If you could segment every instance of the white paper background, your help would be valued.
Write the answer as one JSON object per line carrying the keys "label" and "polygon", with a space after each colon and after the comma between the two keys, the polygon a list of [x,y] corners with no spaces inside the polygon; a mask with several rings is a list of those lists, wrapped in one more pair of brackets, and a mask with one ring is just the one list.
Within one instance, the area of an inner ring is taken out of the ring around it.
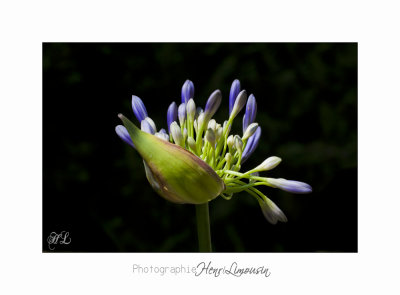
{"label": "white paper background", "polygon": [[[0,25],[1,35],[0,60],[1,180],[0,184],[1,294],[135,294],[171,293],[178,294],[199,294],[212,293],[243,294],[255,292],[270,294],[345,294],[360,293],[399,294],[400,288],[397,282],[399,255],[398,213],[400,196],[397,188],[399,181],[399,65],[400,47],[398,33],[399,23],[398,10],[393,1],[364,1],[359,4],[355,1],[200,1],[192,4],[188,1],[135,1],[88,1],[3,1],[0,5]],[[359,95],[358,100],[359,122],[359,193],[358,197],[359,221],[359,254],[353,254],[192,254],[41,254],[42,231],[42,146],[42,120],[41,67],[42,43],[56,41],[102,41],[107,42],[158,41],[190,41],[309,42],[338,41],[359,42]],[[201,261],[210,261],[217,266],[228,266],[234,261],[244,266],[266,265],[271,271],[271,277],[251,276],[237,278],[224,275],[219,278],[187,275],[136,275],[132,273],[132,264],[153,265],[196,265]]]}

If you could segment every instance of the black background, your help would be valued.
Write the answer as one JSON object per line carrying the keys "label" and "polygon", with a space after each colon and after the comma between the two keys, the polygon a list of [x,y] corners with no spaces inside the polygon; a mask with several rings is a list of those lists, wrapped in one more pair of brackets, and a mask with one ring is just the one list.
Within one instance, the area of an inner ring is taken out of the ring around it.
{"label": "black background", "polygon": [[[166,110],[172,100],[180,102],[181,86],[187,78],[195,83],[195,103],[203,108],[210,93],[219,88],[223,95],[223,102],[215,117],[220,123],[227,119],[229,88],[235,78],[241,80],[242,88],[255,95],[258,105],[257,121],[262,128],[262,137],[258,148],[241,170],[252,168],[271,155],[279,156],[284,160],[277,168],[265,175],[303,181],[311,184],[314,190],[311,195],[295,195],[267,187],[260,189],[285,212],[289,222],[271,225],[265,220],[256,201],[245,193],[236,195],[229,202],[219,197],[210,203],[210,212],[213,249],[218,252],[328,252],[357,252],[357,43],[257,44],[202,43],[148,44],[44,43],[43,49],[43,251],[49,251],[46,240],[51,232],[69,231],[71,239],[70,245],[56,245],[55,251],[82,252],[197,252],[197,239],[194,205],[176,205],[166,201],[153,192],[146,179],[142,162],[136,151],[122,142],[113,130],[120,122],[116,115],[121,112],[137,123],[131,108],[131,95],[135,94],[143,100],[150,116],[159,128],[166,128]],[[240,132],[242,112],[234,124],[233,131]]]}

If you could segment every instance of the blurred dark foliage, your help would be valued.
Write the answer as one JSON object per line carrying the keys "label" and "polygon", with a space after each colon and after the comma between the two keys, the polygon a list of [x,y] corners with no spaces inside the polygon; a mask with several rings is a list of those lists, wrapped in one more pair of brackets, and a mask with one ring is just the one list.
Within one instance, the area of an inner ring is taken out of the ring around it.
{"label": "blurred dark foliage", "polygon": [[[136,122],[131,109],[131,95],[135,94],[143,99],[150,115],[159,128],[166,127],[166,110],[172,99],[179,103],[181,86],[187,78],[195,83],[195,102],[203,107],[210,93],[217,88],[223,92],[224,100],[216,116],[217,121],[222,122],[227,118],[229,86],[236,77],[240,80],[243,88],[255,95],[258,103],[257,121],[262,127],[262,137],[258,148],[242,169],[251,168],[269,156],[276,155],[283,159],[282,164],[267,175],[304,181],[312,185],[314,190],[311,195],[295,195],[266,187],[261,189],[287,214],[288,222],[271,226],[264,218],[256,201],[245,193],[237,195],[230,201],[218,198],[210,203],[211,225],[213,247],[216,252],[242,251],[247,252],[357,252],[357,43],[255,44],[204,43],[148,44],[44,43],[43,51],[43,251],[49,251],[46,240],[51,232],[69,231],[71,239],[70,245],[56,245],[54,252],[193,252],[198,251],[194,205],[177,205],[167,202],[153,192],[146,179],[142,162],[137,153],[118,138],[114,130],[119,121],[117,114],[122,112]],[[241,116],[236,120],[233,130],[240,131]]]}

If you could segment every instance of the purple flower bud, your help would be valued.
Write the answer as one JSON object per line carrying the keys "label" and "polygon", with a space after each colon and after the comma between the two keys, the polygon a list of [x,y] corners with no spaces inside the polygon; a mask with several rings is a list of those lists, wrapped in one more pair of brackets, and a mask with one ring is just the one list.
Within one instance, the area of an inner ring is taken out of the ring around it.
{"label": "purple flower bud", "polygon": [[254,122],[256,116],[257,108],[257,104],[255,98],[253,94],[251,94],[248,99],[246,107],[245,114],[243,118],[243,132],[245,132],[245,131],[250,124]]}
{"label": "purple flower bud", "polygon": [[183,125],[186,118],[186,105],[185,103],[181,103],[178,108],[178,114],[179,122],[181,126]]}
{"label": "purple flower bud", "polygon": [[188,80],[186,80],[182,87],[181,93],[182,103],[187,103],[189,99],[194,97],[194,85],[192,81]]}
{"label": "purple flower bud", "polygon": [[168,134],[164,128],[163,128],[159,130],[159,134],[160,133],[167,135],[168,135]]}
{"label": "purple flower bud", "polygon": [[135,147],[129,134],[127,130],[124,126],[120,125],[119,125],[117,126],[116,126],[115,130],[117,134],[124,142],[128,144],[134,148],[136,148]]}
{"label": "purple flower bud", "polygon": [[147,111],[143,102],[140,98],[134,95],[132,95],[132,108],[135,115],[138,121],[140,122],[145,119],[148,115]]}
{"label": "purple flower bud", "polygon": [[175,102],[172,102],[168,108],[167,115],[167,122],[168,130],[170,133],[170,127],[171,123],[177,120],[177,114],[178,110],[177,106]]}
{"label": "purple flower bud", "polygon": [[207,101],[204,113],[207,122],[210,120],[215,113],[219,107],[221,103],[222,97],[221,91],[219,90],[215,90],[210,96],[208,100]]}
{"label": "purple flower bud", "polygon": [[273,187],[278,188],[285,191],[298,194],[304,194],[311,193],[312,189],[310,185],[306,183],[297,181],[283,179],[283,178],[276,179],[272,178],[267,178],[268,183]]}
{"label": "purple flower bud", "polygon": [[142,120],[141,123],[141,130],[147,133],[155,135],[155,131],[151,125],[147,120]]}
{"label": "purple flower bud", "polygon": [[261,134],[261,129],[262,128],[258,127],[254,134],[249,138],[247,143],[244,149],[242,156],[241,163],[244,163],[250,156],[255,150],[257,148]]}
{"label": "purple flower bud", "polygon": [[234,105],[236,98],[240,91],[241,85],[240,87],[240,82],[237,78],[236,80],[234,80],[231,86],[229,98],[229,115],[230,115]]}

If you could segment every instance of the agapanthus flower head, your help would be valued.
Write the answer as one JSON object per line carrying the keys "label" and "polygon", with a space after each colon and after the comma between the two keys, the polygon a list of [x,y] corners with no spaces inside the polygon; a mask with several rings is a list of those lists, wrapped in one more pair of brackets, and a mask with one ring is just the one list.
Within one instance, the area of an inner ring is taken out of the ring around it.
{"label": "agapanthus flower head", "polygon": [[[177,203],[201,204],[220,196],[230,201],[235,193],[245,191],[257,200],[266,219],[273,224],[287,221],[286,217],[276,204],[256,187],[263,185],[293,193],[303,194],[312,192],[311,186],[303,182],[276,178],[261,177],[258,173],[274,169],[281,162],[280,158],[275,156],[269,157],[256,167],[245,172],[241,172],[242,165],[253,153],[257,147],[261,136],[261,128],[255,120],[257,111],[257,103],[253,93],[248,98],[246,90],[242,90],[239,80],[235,80],[232,84],[229,96],[229,119],[220,124],[213,117],[222,102],[222,94],[220,90],[213,91],[207,100],[204,110],[194,102],[194,84],[189,79],[182,85],[181,98],[181,103],[178,108],[174,101],[169,105],[167,113],[167,125],[168,132],[164,129],[157,130],[156,125],[153,120],[149,117],[143,101],[137,96],[132,96],[132,105],[133,111],[141,126],[141,131],[123,115],[119,115],[124,125],[116,126],[116,132],[123,141],[135,148],[143,159],[147,179],[155,191],[167,200]],[[243,124],[242,137],[238,134],[230,134],[233,121],[245,106]]]}

